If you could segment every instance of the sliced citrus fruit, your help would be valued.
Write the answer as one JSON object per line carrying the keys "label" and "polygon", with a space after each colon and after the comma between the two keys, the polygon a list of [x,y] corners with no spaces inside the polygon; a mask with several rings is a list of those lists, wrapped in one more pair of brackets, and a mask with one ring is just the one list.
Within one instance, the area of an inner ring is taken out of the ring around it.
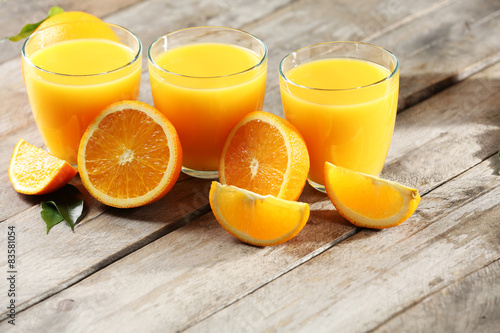
{"label": "sliced citrus fruit", "polygon": [[219,166],[219,175],[221,184],[232,185],[263,195],[272,195],[278,198],[289,200],[298,200],[306,181],[309,169],[309,157],[306,145],[300,133],[285,119],[264,111],[256,111],[248,114],[241,119],[230,132],[223,148]]}
{"label": "sliced citrus fruit", "polygon": [[221,185],[219,182],[213,181],[211,187],[209,197],[211,207],[214,214],[220,225],[228,232],[240,240],[249,244],[260,246],[267,246],[280,244],[296,236],[302,229],[308,220],[310,211],[307,203],[279,199],[270,195],[263,196],[250,191],[233,186],[227,185]]}
{"label": "sliced citrus fruit", "polygon": [[78,166],[82,183],[92,196],[106,205],[122,208],[129,208],[145,205],[160,199],[173,187],[180,173],[182,161],[182,152],[180,142],[175,129],[168,119],[154,107],[138,101],[121,101],[108,106],[92,121],[84,134],[80,143],[78,154]]}
{"label": "sliced citrus fruit", "polygon": [[420,196],[417,189],[410,188],[395,182],[360,173],[325,162],[324,175],[324,181],[327,194],[339,213],[353,224],[357,226],[378,229],[387,228],[399,225],[410,217],[415,211],[420,201]]}
{"label": "sliced citrus fruit", "polygon": [[40,148],[32,145],[20,138],[15,148],[10,163],[8,172],[9,178],[16,191],[24,194],[37,195],[53,192],[66,184],[75,176],[77,172],[69,163],[54,156]]}

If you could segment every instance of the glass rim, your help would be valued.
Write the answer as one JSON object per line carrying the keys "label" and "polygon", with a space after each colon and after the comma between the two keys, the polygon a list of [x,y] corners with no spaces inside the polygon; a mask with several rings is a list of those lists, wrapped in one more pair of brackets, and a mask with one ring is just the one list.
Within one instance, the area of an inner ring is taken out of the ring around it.
{"label": "glass rim", "polygon": [[[173,31],[169,33],[163,35],[154,40],[151,44],[148,49],[147,56],[149,62],[156,68],[163,72],[174,75],[178,77],[193,79],[216,79],[229,77],[247,73],[255,69],[260,67],[267,59],[268,55],[268,49],[266,44],[259,38],[252,34],[242,30],[233,28],[216,26],[199,26],[193,27],[185,28]],[[151,54],[151,49],[161,40],[168,36],[185,31],[190,30],[196,30],[198,29],[204,29],[225,30],[234,32],[241,33],[257,41],[264,49],[264,53],[256,65],[250,67],[244,70],[237,72],[223,75],[211,76],[200,76],[186,75],[173,72],[161,67],[152,59]]]}
{"label": "glass rim", "polygon": [[[334,41],[330,42],[326,42],[318,43],[303,47],[291,52],[284,57],[280,62],[278,70],[279,70],[279,74],[286,82],[298,87],[311,90],[331,92],[352,91],[360,89],[367,88],[378,85],[393,78],[399,70],[399,59],[390,51],[382,47],[372,44],[363,42],[351,41]],[[292,81],[284,74],[282,69],[284,61],[289,58],[293,54],[314,47],[324,45],[332,45],[335,44],[357,44],[366,46],[376,48],[390,55],[394,59],[396,64],[391,73],[382,79],[369,84],[351,88],[325,88],[311,87],[303,85],[298,84]]]}
{"label": "glass rim", "polygon": [[[26,53],[25,49],[28,44],[32,39],[36,35],[48,29],[59,26],[70,24],[75,22],[69,22],[61,23],[51,26],[42,29],[33,33],[24,41],[21,52],[23,60],[31,67],[43,72],[54,75],[65,77],[92,77],[101,76],[113,73],[121,70],[130,66],[136,62],[141,57],[142,51],[142,44],[140,39],[133,32],[126,28],[122,26],[110,23],[105,22],[93,21],[82,21],[78,23],[103,23],[111,27],[117,28],[129,33],[138,44],[138,49],[132,60],[121,66],[108,71],[98,73],[86,74],[75,74],[59,73],[47,70],[40,67],[34,64],[30,59]],[[84,38],[76,38],[72,40],[81,39],[86,39]]]}

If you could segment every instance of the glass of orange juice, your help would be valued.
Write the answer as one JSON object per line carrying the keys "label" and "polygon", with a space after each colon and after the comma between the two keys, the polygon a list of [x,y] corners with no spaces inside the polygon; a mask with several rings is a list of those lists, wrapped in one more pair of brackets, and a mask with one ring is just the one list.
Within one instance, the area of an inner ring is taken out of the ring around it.
{"label": "glass of orange juice", "polygon": [[308,180],[313,187],[324,192],[323,172],[325,161],[360,172],[377,176],[382,170],[389,148],[396,118],[399,86],[399,62],[395,55],[381,47],[359,42],[328,42],[308,46],[295,51],[283,58],[279,66],[281,98],[286,119],[294,125],[304,137],[309,151],[311,164]]}
{"label": "glass of orange juice", "polygon": [[262,109],[265,93],[267,66],[267,47],[260,39],[246,32],[230,28],[206,26],[182,29],[165,35],[153,42],[148,51],[149,69],[152,93],[155,107],[165,114],[173,124],[179,135],[183,151],[183,173],[200,178],[217,178],[219,161],[224,142],[232,127],[248,112]]}
{"label": "glass of orange juice", "polygon": [[26,40],[22,49],[22,63],[23,75],[33,114],[40,133],[49,151],[56,156],[76,166],[78,149],[80,140],[89,123],[102,109],[116,101],[138,98],[140,85],[142,58],[141,60],[142,48],[140,40],[132,33],[124,28],[102,22],[74,22],[55,25],[37,31]]}

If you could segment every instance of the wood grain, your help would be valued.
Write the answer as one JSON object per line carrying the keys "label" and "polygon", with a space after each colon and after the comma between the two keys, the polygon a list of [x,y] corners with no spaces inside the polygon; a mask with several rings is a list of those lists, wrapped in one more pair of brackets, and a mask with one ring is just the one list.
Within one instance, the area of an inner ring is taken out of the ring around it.
{"label": "wood grain", "polygon": [[[45,234],[45,225],[40,216],[40,208],[39,203],[0,224],[1,234],[6,235],[8,226],[14,226],[18,235],[16,255],[17,254],[19,270],[23,274],[17,285],[18,290],[23,290],[16,299],[18,312],[69,286],[139,248],[174,230],[209,211],[207,200],[209,185],[206,181],[183,176],[169,193],[162,199],[150,205],[138,208],[125,210],[113,209],[101,204],[87,195],[85,202],[88,212],[84,220],[77,225],[74,233],[63,223],[53,227],[48,235]],[[6,257],[0,261],[1,270],[8,271]],[[7,282],[4,278],[0,283],[0,290],[6,290]],[[5,319],[6,308],[1,308],[0,318]]]}
{"label": "wood grain", "polygon": [[[345,318],[338,320],[357,322],[358,312],[346,313],[340,309],[353,307],[366,292],[376,298],[379,291],[394,297],[391,290],[383,288],[385,279],[393,278],[391,285],[406,287],[406,277],[417,272],[429,272],[422,282],[408,281],[412,288],[400,299],[393,299],[394,307],[389,309],[378,320],[372,315],[359,324],[360,330],[375,327],[402,310],[395,305],[409,306],[437,289],[416,290],[434,280],[435,288],[442,288],[450,284],[455,273],[465,268],[474,270],[496,258],[500,251],[485,232],[497,221],[500,184],[495,174],[500,166],[496,158],[488,159],[493,151],[470,144],[470,140],[478,140],[488,135],[494,138],[499,138],[498,125],[494,133],[481,123],[500,123],[496,107],[498,103],[496,94],[487,95],[479,101],[478,112],[458,112],[453,108],[444,108],[436,113],[435,106],[453,99],[464,108],[473,88],[483,81],[497,80],[500,69],[500,64],[398,115],[395,138],[401,130],[418,153],[412,159],[432,162],[432,167],[407,173],[406,177],[418,180],[416,185],[427,193],[417,213],[401,226],[385,231],[358,230],[342,219],[325,196],[307,187],[300,199],[311,204],[311,219],[302,232],[290,242],[271,248],[254,248],[238,242],[224,231],[210,214],[170,233],[43,302],[26,310],[20,317],[28,328],[46,324],[57,330],[78,330],[91,316],[94,327],[112,329],[116,323],[125,323],[132,331],[145,323],[128,321],[132,313],[139,313],[151,323],[149,329],[167,327],[173,331],[199,323],[200,332],[215,326],[229,332],[243,330],[243,325],[256,321],[249,329],[260,331],[270,322],[276,325],[294,317],[323,322],[322,314],[336,298],[347,302],[334,306]],[[452,154],[440,159],[434,159],[434,150],[425,148],[430,142],[415,139],[419,134],[416,124],[427,127],[426,120],[432,117],[436,126],[446,130],[435,130],[433,135],[441,138],[441,143],[454,151],[461,147],[462,154]],[[407,155],[407,147],[402,143],[393,147],[392,158]],[[464,131],[462,126],[450,132],[449,120],[463,114],[455,121],[476,130]],[[395,167],[387,171],[387,177],[397,178],[406,173]],[[458,266],[457,261],[469,248],[473,251],[469,260]],[[71,299],[76,310],[62,312],[58,308]],[[313,299],[326,287],[330,292],[319,304]],[[291,321],[290,330],[309,329],[307,325]],[[474,221],[479,218],[489,221],[483,228],[475,229]],[[436,275],[448,276],[440,285],[436,285]],[[375,287],[366,286],[367,281],[379,278]],[[301,274],[303,268],[317,261],[311,269]],[[77,309],[86,309],[86,317],[82,317]],[[461,242],[456,242],[464,234],[470,235]],[[228,317],[244,319],[240,324]],[[440,270],[430,269],[435,264],[440,264]],[[433,253],[445,253],[431,260]],[[308,314],[305,318],[294,313],[298,312]],[[471,168],[465,176],[455,177]],[[466,214],[471,211],[477,212],[473,217]],[[148,278],[148,283],[136,283]]]}
{"label": "wood grain", "polygon": [[474,272],[435,292],[409,308],[403,310],[388,321],[377,327],[373,332],[392,332],[400,330],[416,332],[449,331],[452,326],[458,331],[469,332],[495,332],[500,326],[500,317],[498,313],[500,306],[500,263],[499,259]]}
{"label": "wood grain", "polygon": [[448,5],[417,20],[413,20],[403,28],[394,29],[370,41],[376,44],[387,45],[395,54],[400,55],[401,76],[399,109],[405,109],[497,62],[500,58],[500,41],[491,32],[500,32],[500,0],[481,0],[477,1],[463,0]]}
{"label": "wood grain", "polygon": [[[257,17],[264,16],[291,1],[287,0],[274,1],[263,5],[252,6],[252,15],[240,15],[235,6],[244,7],[248,6],[245,1],[203,1],[187,0],[177,3],[168,3],[158,0],[150,0],[122,10],[120,5],[114,5],[115,13],[104,17],[105,21],[125,26],[138,35],[143,44],[143,72],[141,80],[141,87],[140,100],[153,105],[145,55],[149,44],[162,34],[192,25],[199,25],[216,24],[236,27],[251,22]],[[0,222],[30,207],[33,203],[40,201],[21,196],[14,192],[7,178],[8,165],[14,146],[21,137],[32,144],[43,148],[43,142],[37,132],[22,79],[20,59],[16,58],[0,64],[0,72],[4,74],[3,79],[0,83],[0,98],[3,102],[1,111],[4,121],[0,123],[0,199],[17,198],[14,202],[8,205],[1,204],[0,215]],[[105,13],[101,10],[91,13]],[[113,5],[108,3],[109,11]],[[4,48],[5,44],[0,44],[0,48]],[[90,7],[91,3],[83,4]],[[192,8],[198,8],[193,13]],[[67,7],[73,8],[75,4]],[[12,4],[10,7],[17,7]]]}
{"label": "wood grain", "polygon": [[[240,3],[222,3],[218,5],[202,2],[198,14],[192,17],[186,10],[188,4],[169,6],[162,1],[147,1],[107,17],[107,21],[127,26],[139,35],[145,46],[160,34],[183,27],[188,16],[194,25],[209,24],[233,25],[233,20],[257,35],[270,45],[269,72],[273,72],[282,56],[299,45],[331,39],[369,39],[389,48],[396,48],[402,58],[409,52],[409,58],[401,60],[407,64],[402,67],[401,86],[401,103],[406,104],[404,96],[412,96],[416,85],[404,84],[418,79],[420,91],[432,92],[436,83],[444,80],[451,75],[459,75],[465,66],[467,73],[461,74],[463,78],[472,73],[470,66],[477,69],[477,63],[487,65],[499,44],[496,38],[489,42],[490,46],[486,49],[475,47],[484,34],[491,35],[487,30],[491,25],[498,24],[496,16],[491,14],[498,2],[482,0],[480,10],[474,10],[474,22],[483,22],[475,25],[480,28],[475,35],[464,35],[464,30],[452,29],[457,24],[465,24],[471,19],[461,7],[465,5],[474,7],[466,1],[414,2],[411,7],[395,4],[390,1],[375,2],[370,6],[363,7],[354,15],[350,6],[344,2],[335,3],[335,9],[329,1],[325,6],[311,5],[306,1],[300,1],[288,6],[280,2],[270,6],[258,7],[251,16],[237,15]],[[0,124],[0,170],[7,170],[10,153],[20,136],[39,147],[43,144],[37,135],[24,87],[18,59],[0,65],[0,70],[6,74],[5,80],[0,83],[0,99],[4,101],[3,113],[6,121]],[[265,110],[282,115],[277,77],[269,74]],[[28,207],[31,200],[18,201],[4,209],[0,215],[1,221]],[[144,66],[141,87],[141,100],[152,104],[147,66]],[[322,23],[323,28],[318,30],[306,24],[297,24],[292,19],[296,13],[295,8],[303,8],[307,11],[302,14],[316,24]],[[454,61],[443,61],[439,58],[425,59],[426,53],[415,55],[415,49],[425,49],[427,45],[436,53],[453,55]],[[0,198],[15,196],[3,171],[0,175]],[[419,69],[424,64],[430,69],[440,65],[439,78],[419,75],[414,68]],[[427,26],[426,39],[418,39],[418,35],[411,34],[420,26]],[[290,29],[297,36],[293,42],[284,37]],[[152,12],[161,17],[174,17],[169,20],[154,20]],[[324,19],[324,12],[332,12],[331,22]],[[444,14],[447,20],[437,23],[436,18]],[[257,12],[263,17],[257,22],[252,22]],[[471,54],[463,51],[464,46],[475,51]],[[438,34],[440,28],[450,35]],[[159,22],[151,29],[152,21]],[[139,17],[136,13],[149,13]],[[449,40],[453,43],[438,42]]]}
{"label": "wood grain", "polygon": [[[396,228],[380,231],[364,230],[350,238],[234,303],[187,330],[189,332],[210,332],[215,327],[219,330],[231,332],[272,331],[333,331],[364,332],[372,330],[406,308],[421,302],[425,298],[447,287],[452,288],[455,283],[498,260],[500,256],[498,222],[500,218],[500,182],[497,176],[491,174],[491,163],[499,164],[496,158],[492,158],[425,196],[417,213],[412,220]],[[467,326],[460,326],[468,321],[453,321],[454,312],[449,309],[439,313],[443,316],[449,315],[445,331],[469,331]],[[466,297],[466,289],[455,297]],[[480,311],[479,302],[474,302],[476,311]],[[489,305],[489,313],[493,312],[494,305]],[[406,319],[411,322],[414,318],[410,317]]]}
{"label": "wood grain", "polygon": [[[248,29],[260,36],[272,47],[270,52],[269,67],[278,69],[279,61],[290,52],[304,46],[327,41],[344,40],[359,40],[382,46],[393,52],[400,60],[400,81],[399,110],[403,110],[489,66],[500,59],[500,41],[492,31],[500,32],[500,2],[496,0],[426,1],[374,1],[367,5],[353,7],[351,1],[338,1],[325,3],[320,7],[315,0],[311,0],[304,9],[305,2],[296,3],[252,25]],[[278,78],[276,74],[269,79],[265,105],[267,111],[282,115]],[[294,6],[302,10],[301,15],[297,15]],[[294,36],[290,39],[290,30]]]}
{"label": "wood grain", "polygon": [[[345,331],[391,331],[408,322],[408,329],[435,328],[466,330],[471,327],[487,331],[497,323],[495,316],[499,298],[487,295],[489,281],[498,278],[500,199],[498,148],[500,133],[499,102],[500,64],[488,67],[499,60],[499,0],[466,0],[414,1],[368,0],[360,6],[346,0],[295,0],[252,3],[238,0],[168,2],[157,0],[141,1],[130,7],[131,1],[122,6],[113,0],[106,9],[106,21],[126,26],[139,35],[146,47],[158,35],[187,26],[214,24],[242,28],[262,38],[269,48],[269,76],[265,110],[282,115],[276,72],[279,60],[295,48],[326,40],[352,39],[370,41],[395,51],[401,60],[401,109],[383,176],[418,188],[425,195],[418,212],[400,227],[382,231],[355,228],[338,215],[326,196],[307,187],[299,200],[310,203],[311,219],[300,234],[288,243],[270,248],[254,248],[238,242],[219,227],[209,209],[207,197],[210,182],[183,177],[165,199],[153,205],[133,210],[111,210],[87,196],[90,212],[74,234],[61,223],[47,237],[38,210],[39,199],[15,194],[5,174],[12,149],[20,136],[37,145],[42,145],[30,112],[17,58],[0,63],[0,93],[2,121],[0,128],[0,234],[13,224],[19,231],[19,288],[17,328],[0,321],[0,331],[15,329],[26,331],[124,331],[151,330],[172,331],[186,329],[193,331],[308,331],[341,329]],[[147,66],[143,68],[141,100],[151,103]],[[463,298],[474,310],[459,319],[452,315],[464,304],[450,305]],[[430,316],[435,310],[445,314],[438,323]],[[6,262],[0,258],[0,268],[6,272]],[[0,291],[6,289],[6,280],[0,280]],[[476,301],[472,297],[476,292],[482,294]]]}
{"label": "wood grain", "polygon": [[[45,18],[51,7],[58,6],[62,8],[66,11],[84,11],[101,18],[114,12],[125,8],[141,1],[142,0],[112,0],[110,1],[88,0],[75,1],[71,0],[25,0],[21,1],[11,0],[4,0],[0,6],[0,38],[12,36],[17,34],[25,24],[38,22]],[[0,44],[0,63],[12,58],[20,56],[23,41],[15,42],[6,41]]]}
{"label": "wood grain", "polygon": [[498,151],[500,134],[500,96],[496,93],[500,87],[500,64],[496,64],[484,71],[472,76],[463,82],[444,91],[408,110],[397,115],[395,130],[382,176],[403,183],[416,186],[424,193],[443,183],[494,154]]}

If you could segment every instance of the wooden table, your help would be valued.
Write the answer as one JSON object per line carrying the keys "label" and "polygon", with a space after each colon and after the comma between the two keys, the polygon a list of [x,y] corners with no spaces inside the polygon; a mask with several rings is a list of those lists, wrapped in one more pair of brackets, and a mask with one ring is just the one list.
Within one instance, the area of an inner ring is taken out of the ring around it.
{"label": "wooden table", "polygon": [[[0,3],[0,31],[7,36],[17,33],[23,23],[39,21],[54,4],[69,10],[85,10],[110,22],[128,27],[140,37],[146,49],[157,36],[186,26],[217,25],[240,28],[259,36],[269,47],[269,68],[265,110],[283,116],[278,86],[278,63],[286,54],[302,46],[330,40],[359,40],[378,44],[393,51],[401,61],[400,109],[389,155],[382,176],[418,188],[423,197],[417,212],[401,226],[381,231],[356,228],[341,217],[326,196],[307,185],[300,200],[311,204],[311,219],[298,236],[285,244],[264,248],[248,246],[233,238],[218,225],[207,202],[210,181],[182,176],[168,195],[153,205],[125,211],[104,206],[86,195],[87,216],[72,233],[68,226],[60,223],[45,235],[45,225],[40,216],[40,203],[44,198],[16,194],[8,180],[7,167],[15,144],[21,137],[34,145],[43,146],[33,119],[21,75],[20,60],[21,43],[0,43],[0,148],[0,294],[1,332],[261,332],[265,331],[302,332],[500,332],[500,163],[497,155],[500,144],[500,0],[287,0],[265,1],[224,0],[212,1],[111,0],[82,0],[23,1],[5,0]],[[15,229],[15,297],[8,296],[10,271],[7,262],[8,230]],[[144,65],[140,99],[152,104],[147,69]],[[10,299],[15,301],[15,327],[8,322]],[[82,188],[77,177],[71,182]]]}

